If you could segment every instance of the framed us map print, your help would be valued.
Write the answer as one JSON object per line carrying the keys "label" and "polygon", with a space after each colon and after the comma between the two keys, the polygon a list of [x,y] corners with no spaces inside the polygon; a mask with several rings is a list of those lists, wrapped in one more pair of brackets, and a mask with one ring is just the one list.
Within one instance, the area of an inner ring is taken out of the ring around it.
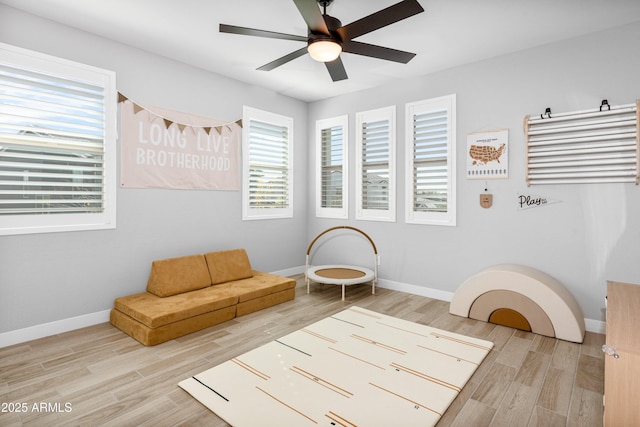
{"label": "framed us map print", "polygon": [[501,179],[508,178],[508,129],[473,133],[468,134],[467,139],[467,179]]}

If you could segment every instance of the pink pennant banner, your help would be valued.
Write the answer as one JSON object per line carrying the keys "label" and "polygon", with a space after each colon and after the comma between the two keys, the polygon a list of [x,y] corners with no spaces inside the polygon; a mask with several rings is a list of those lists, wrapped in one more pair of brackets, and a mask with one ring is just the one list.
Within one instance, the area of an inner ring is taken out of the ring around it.
{"label": "pink pennant banner", "polygon": [[[240,172],[241,126],[239,122],[222,124],[211,119],[157,108],[149,109],[142,108],[128,100],[121,103],[121,186],[125,188],[154,188],[216,190],[240,190]],[[213,127],[217,131],[210,131]]]}

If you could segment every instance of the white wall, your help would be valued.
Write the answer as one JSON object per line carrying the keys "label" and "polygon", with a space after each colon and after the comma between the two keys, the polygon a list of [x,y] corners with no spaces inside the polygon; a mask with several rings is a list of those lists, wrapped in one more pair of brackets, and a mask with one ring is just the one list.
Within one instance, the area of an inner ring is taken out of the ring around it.
{"label": "white wall", "polygon": [[[305,241],[299,236],[306,236],[307,208],[305,191],[307,178],[305,167],[297,167],[295,171],[294,218],[285,220],[241,221],[241,192],[117,189],[117,229],[113,230],[0,237],[0,332],[14,331],[110,309],[116,297],[145,290],[151,260],[238,247],[246,247],[254,268],[266,271],[277,271],[304,264]],[[307,104],[299,101],[178,63],[37,18],[0,5],[0,41],[9,44],[116,71],[118,90],[134,101],[146,106],[156,106],[231,121],[241,118],[243,104],[295,118],[295,164],[304,166],[307,160],[306,125]]]}
{"label": "white wall", "polygon": [[[622,28],[493,59],[374,89],[317,102],[310,104],[308,132],[312,140],[315,120],[348,114],[350,122],[350,155],[352,171],[354,164],[354,121],[356,112],[392,105],[397,105],[398,155],[397,223],[355,221],[354,180],[352,175],[350,190],[350,221],[343,222],[361,229],[373,238],[381,255],[380,278],[416,289],[428,288],[451,293],[467,278],[482,269],[498,263],[518,263],[540,269],[561,281],[577,299],[587,319],[604,320],[604,300],[607,279],[640,283],[640,187],[630,184],[534,186],[527,188],[525,181],[525,144],[522,122],[526,114],[542,114],[547,106],[558,112],[597,108],[604,98],[612,105],[634,103],[640,96],[640,56],[636,54],[640,39],[640,23]],[[404,137],[405,103],[457,93],[457,228],[406,224],[404,220]],[[479,195],[484,192],[485,182],[465,179],[467,133],[509,128],[509,179],[487,181],[489,192],[493,194],[493,207],[485,210],[479,206]],[[333,250],[317,251],[317,264],[340,261],[345,262],[367,253],[366,247],[355,250],[350,244],[336,245]],[[563,202],[525,211],[516,211],[516,197],[519,192],[538,194]],[[312,178],[309,182],[309,239],[328,227],[342,222],[314,218],[314,184]],[[315,164],[315,153],[311,150],[309,165]]]}
{"label": "white wall", "polygon": [[[0,237],[0,335],[110,309],[115,297],[144,290],[151,260],[232,247],[246,247],[255,267],[269,272],[303,266],[307,242],[328,226],[347,223],[363,229],[375,240],[382,258],[380,277],[389,282],[450,293],[469,276],[490,265],[507,262],[521,263],[543,270],[563,282],[579,302],[587,318],[602,321],[606,279],[640,283],[639,243],[640,239],[640,188],[632,185],[598,185],[526,187],[524,179],[524,139],[521,125],[526,114],[542,113],[547,106],[558,112],[594,108],[605,98],[613,105],[629,103],[640,97],[640,57],[634,54],[640,41],[640,24],[449,70],[371,90],[309,104],[221,77],[0,6],[0,41],[116,71],[118,89],[136,102],[232,121],[241,117],[243,104],[295,118],[295,218],[288,220],[242,222],[240,192],[179,191],[118,189],[118,226],[115,230]],[[397,104],[398,136],[398,222],[392,223],[354,221],[353,174],[351,181],[350,221],[315,219],[313,172],[313,134],[315,120],[348,113],[351,126],[351,161],[353,167],[353,127],[355,112]],[[458,226],[453,228],[404,224],[404,103],[457,93],[458,187]],[[466,133],[501,128],[510,129],[510,178],[488,182],[489,191],[494,194],[494,206],[486,211],[477,203],[485,182],[464,180]],[[516,193],[528,191],[563,201],[557,204],[521,212],[516,211]],[[340,255],[340,261],[369,261],[366,245],[354,238],[327,252]]]}

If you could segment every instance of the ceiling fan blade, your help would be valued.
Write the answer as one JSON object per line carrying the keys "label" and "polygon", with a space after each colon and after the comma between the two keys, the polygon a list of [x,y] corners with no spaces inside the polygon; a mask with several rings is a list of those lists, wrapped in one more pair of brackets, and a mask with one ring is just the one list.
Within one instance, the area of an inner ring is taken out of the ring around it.
{"label": "ceiling fan blade", "polygon": [[224,24],[220,24],[219,31],[223,33],[227,33],[243,35],[262,37],[298,41],[307,42],[308,38],[305,36],[292,35],[288,34],[269,31],[236,26]]}
{"label": "ceiling fan blade", "polygon": [[417,0],[403,0],[403,1],[353,22],[342,27],[337,30],[343,41],[352,39],[389,25],[407,18],[424,11],[424,10]]}
{"label": "ceiling fan blade", "polygon": [[340,56],[336,60],[329,62],[325,63],[327,69],[331,77],[334,82],[344,80],[348,78],[345,68],[342,62]]}
{"label": "ceiling fan blade", "polygon": [[342,43],[343,52],[344,52],[366,56],[406,64],[417,54],[376,45],[352,41],[346,41]]}
{"label": "ceiling fan blade", "polygon": [[274,69],[291,61],[306,54],[307,52],[307,48],[306,46],[298,50],[290,53],[282,57],[260,67],[256,70],[269,71]]}
{"label": "ceiling fan blade", "polygon": [[314,32],[329,35],[329,31],[325,21],[319,8],[316,0],[293,0],[295,4],[310,30]]}

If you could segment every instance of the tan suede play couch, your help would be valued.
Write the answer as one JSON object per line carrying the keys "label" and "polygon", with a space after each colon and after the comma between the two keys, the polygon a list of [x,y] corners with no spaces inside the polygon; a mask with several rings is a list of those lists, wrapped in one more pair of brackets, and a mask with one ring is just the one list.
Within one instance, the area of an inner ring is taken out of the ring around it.
{"label": "tan suede play couch", "polygon": [[244,248],[153,261],[146,292],[117,298],[110,314],[110,323],[145,345],[155,345],[261,309],[294,299],[296,282],[289,278],[252,270],[249,259]]}

